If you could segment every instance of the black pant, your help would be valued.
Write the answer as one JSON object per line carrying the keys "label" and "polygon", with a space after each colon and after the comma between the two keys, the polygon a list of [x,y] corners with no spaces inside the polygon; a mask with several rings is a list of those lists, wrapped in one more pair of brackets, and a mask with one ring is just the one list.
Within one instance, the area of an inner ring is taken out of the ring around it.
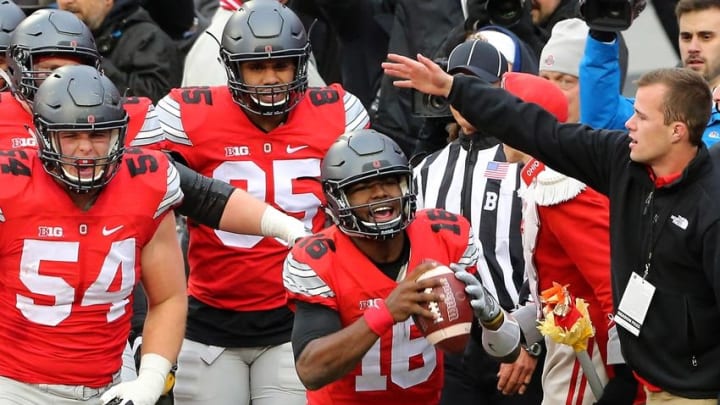
{"label": "black pant", "polygon": [[498,379],[497,375],[500,363],[492,358],[478,345],[473,342],[468,347],[464,355],[445,355],[445,378],[440,405],[537,405],[541,403],[542,399],[541,377],[544,360],[544,352],[538,359],[538,363],[530,383],[523,395],[503,395],[497,388]]}

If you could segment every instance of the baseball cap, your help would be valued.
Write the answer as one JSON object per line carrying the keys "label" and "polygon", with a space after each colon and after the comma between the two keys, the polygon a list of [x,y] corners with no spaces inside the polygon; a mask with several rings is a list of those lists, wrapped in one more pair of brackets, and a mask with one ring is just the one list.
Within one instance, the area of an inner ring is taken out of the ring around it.
{"label": "baseball cap", "polygon": [[449,55],[448,62],[447,71],[452,74],[459,73],[468,73],[477,76],[490,83],[495,83],[499,81],[503,74],[507,72],[508,64],[506,59],[499,50],[487,42],[480,40],[471,40],[462,43],[454,48]]}

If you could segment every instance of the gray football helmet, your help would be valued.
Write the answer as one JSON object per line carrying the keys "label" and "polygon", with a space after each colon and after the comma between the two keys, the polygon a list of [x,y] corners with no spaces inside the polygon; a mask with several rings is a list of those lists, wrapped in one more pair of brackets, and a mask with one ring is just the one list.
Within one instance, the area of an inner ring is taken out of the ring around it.
{"label": "gray football helmet", "polygon": [[[220,50],[220,56],[227,73],[229,87],[235,102],[248,112],[263,115],[279,115],[287,113],[301,101],[307,88],[307,65],[310,52],[310,44],[304,26],[295,13],[286,6],[274,0],[256,0],[244,3],[230,18],[223,29]],[[248,86],[244,81],[240,67],[243,62],[283,58],[296,58],[296,70],[294,78],[290,83],[256,86]],[[260,94],[273,96],[271,102],[261,102]]]}
{"label": "gray football helmet", "polygon": [[41,56],[58,56],[74,58],[81,64],[88,65],[99,68],[101,57],[97,50],[93,35],[84,23],[72,13],[66,11],[51,9],[43,9],[35,12],[23,20],[16,28],[12,36],[7,50],[8,62],[8,68],[11,78],[14,92],[22,99],[32,104],[39,83],[47,76],[48,72],[34,70],[34,65]]}
{"label": "gray football helmet", "polygon": [[[321,178],[327,202],[326,211],[333,221],[344,233],[355,236],[361,236],[377,239],[387,239],[399,233],[407,227],[414,217],[416,208],[416,196],[412,180],[412,172],[406,157],[397,143],[387,136],[369,128],[344,134],[338,138],[325,155],[321,167]],[[346,193],[348,186],[386,176],[395,176],[399,178],[402,191],[400,198],[401,211],[399,217],[387,222],[365,221],[355,215],[354,210],[364,207],[374,208],[397,198],[374,202],[370,204],[351,206]]]}
{"label": "gray football helmet", "polygon": [[[6,52],[11,39],[11,35],[17,26],[25,17],[25,15],[21,8],[13,2],[9,0],[0,0],[0,57],[5,59]],[[9,83],[4,80],[4,78],[0,77],[0,91],[4,91],[9,87]]]}
{"label": "gray football helmet", "polygon": [[[67,65],[54,70],[39,87],[36,94],[33,112],[38,141],[39,157],[42,161],[47,172],[74,191],[79,193],[92,191],[104,187],[114,176],[119,168],[124,151],[124,144],[128,121],[128,116],[122,105],[120,93],[110,80],[93,67],[84,65]],[[61,151],[60,133],[74,131],[111,131],[110,147],[106,156],[87,158],[69,155]],[[75,173],[68,172],[67,167],[75,167]],[[80,176],[81,170],[89,175]]]}

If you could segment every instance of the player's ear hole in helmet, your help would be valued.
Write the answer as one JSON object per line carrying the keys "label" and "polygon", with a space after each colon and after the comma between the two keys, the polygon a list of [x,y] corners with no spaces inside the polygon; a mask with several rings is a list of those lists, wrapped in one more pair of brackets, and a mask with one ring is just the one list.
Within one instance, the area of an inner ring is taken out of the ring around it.
{"label": "player's ear hole in helmet", "polygon": [[7,52],[8,62],[8,70],[12,83],[13,90],[18,97],[32,105],[38,87],[44,78],[48,76],[49,72],[45,70],[36,70],[35,66],[44,58],[51,57],[65,58],[74,62],[99,68],[101,59],[92,33],[82,21],[72,13],[63,10],[43,9],[35,12],[19,23],[11,37]]}
{"label": "player's ear hole in helmet", "polygon": [[[346,234],[377,239],[387,239],[403,231],[410,223],[414,217],[416,208],[416,196],[412,179],[412,172],[407,159],[397,143],[387,136],[369,128],[344,134],[338,138],[325,155],[321,167],[321,178],[325,195],[327,200],[326,211],[335,224]],[[374,201],[368,204],[352,206],[348,199],[348,191],[355,185],[383,178],[389,176],[395,176],[402,192],[400,196],[381,201]],[[356,215],[355,210],[365,207],[372,210],[393,201],[399,201],[400,209],[399,215],[390,221],[380,222],[373,219],[365,220]]]}
{"label": "player's ear hole in helmet", "polygon": [[[307,34],[301,21],[290,8],[274,0],[245,2],[230,18],[224,28],[220,43],[220,57],[226,69],[229,87],[234,101],[248,112],[261,115],[281,115],[287,113],[301,101],[307,88],[307,65],[311,49]],[[283,83],[264,85],[249,85],[243,76],[241,67],[243,63],[265,61],[295,62],[294,78],[288,83]]]}
{"label": "player's ear hole in helmet", "polygon": [[[93,67],[82,65],[71,65],[58,68],[47,77],[37,90],[34,109],[34,122],[40,158],[46,171],[74,192],[82,193],[97,190],[107,185],[119,169],[124,151],[124,145],[128,121],[128,116],[122,105],[122,97],[112,82]],[[97,155],[90,153],[80,157],[77,151],[63,151],[63,145],[72,143],[77,138],[84,143],[86,149],[91,143],[93,151],[97,149],[107,149],[105,153]]]}

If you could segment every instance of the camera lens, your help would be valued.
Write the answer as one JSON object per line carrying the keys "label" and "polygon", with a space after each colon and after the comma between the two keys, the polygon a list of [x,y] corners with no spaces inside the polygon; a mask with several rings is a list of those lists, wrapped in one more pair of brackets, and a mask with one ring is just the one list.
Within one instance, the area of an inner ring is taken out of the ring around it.
{"label": "camera lens", "polygon": [[446,104],[445,99],[441,97],[437,96],[429,96],[428,103],[428,105],[434,108],[439,110],[445,108]]}

